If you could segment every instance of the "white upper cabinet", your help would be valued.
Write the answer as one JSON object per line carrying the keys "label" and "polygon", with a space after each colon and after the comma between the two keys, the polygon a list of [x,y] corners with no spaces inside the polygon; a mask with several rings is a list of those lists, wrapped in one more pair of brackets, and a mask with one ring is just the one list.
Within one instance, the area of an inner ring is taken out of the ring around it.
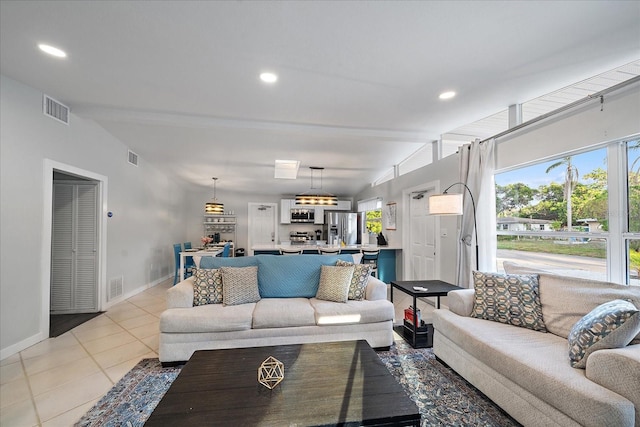
{"label": "white upper cabinet", "polygon": [[290,224],[291,222],[291,211],[292,205],[296,204],[295,203],[295,200],[289,199],[281,199],[281,224]]}
{"label": "white upper cabinet", "polygon": [[338,210],[351,211],[351,201],[349,200],[338,200],[338,205],[333,209]]}

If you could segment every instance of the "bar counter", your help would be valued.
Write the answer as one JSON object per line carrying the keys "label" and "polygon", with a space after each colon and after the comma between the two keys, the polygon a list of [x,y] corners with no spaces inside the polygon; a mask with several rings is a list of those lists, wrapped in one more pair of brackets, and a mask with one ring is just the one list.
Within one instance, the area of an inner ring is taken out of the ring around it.
{"label": "bar counter", "polygon": [[[380,249],[380,253],[378,259],[378,278],[387,284],[396,279],[396,252],[403,249],[398,246],[381,246],[369,244],[367,245],[352,245],[340,246],[341,254],[349,254],[358,253],[362,250],[373,250]],[[298,248],[303,249],[303,254],[318,254],[318,247],[334,248],[339,247],[334,245],[318,244],[261,244],[252,246],[252,250],[254,255],[268,254],[279,255],[280,248],[287,249]]]}

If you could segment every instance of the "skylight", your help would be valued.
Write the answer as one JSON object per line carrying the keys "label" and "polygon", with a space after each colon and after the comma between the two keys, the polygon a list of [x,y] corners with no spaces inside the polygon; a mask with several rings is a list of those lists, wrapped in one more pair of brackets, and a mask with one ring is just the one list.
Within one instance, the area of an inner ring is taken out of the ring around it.
{"label": "skylight", "polygon": [[275,165],[274,178],[279,179],[296,179],[298,170],[301,162],[294,160],[275,160]]}

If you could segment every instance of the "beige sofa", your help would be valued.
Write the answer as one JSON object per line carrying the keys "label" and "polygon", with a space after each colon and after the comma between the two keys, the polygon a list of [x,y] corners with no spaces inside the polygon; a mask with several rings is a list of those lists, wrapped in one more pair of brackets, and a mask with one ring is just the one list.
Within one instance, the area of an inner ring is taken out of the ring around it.
{"label": "beige sofa", "polygon": [[328,256],[320,255],[300,255],[292,256],[259,255],[252,257],[215,259],[212,267],[227,266],[257,266],[259,287],[261,298],[258,302],[236,305],[211,304],[194,306],[194,278],[188,278],[167,291],[167,309],[161,314],[160,331],[159,360],[164,363],[187,361],[196,350],[234,348],[354,340],[364,339],[374,348],[389,347],[393,342],[393,304],[387,300],[387,285],[373,276],[369,278],[364,299],[360,301],[350,300],[345,303],[326,301],[315,298],[318,284],[320,265],[335,265],[337,260],[353,261],[351,255]]}
{"label": "beige sofa", "polygon": [[586,369],[577,369],[570,366],[567,336],[572,326],[586,314],[602,303],[617,299],[629,300],[640,309],[640,288],[553,275],[505,262],[505,271],[510,274],[524,274],[539,273],[539,291],[543,317],[548,333],[471,317],[474,301],[474,289],[450,292],[448,296],[449,309],[435,310],[433,350],[436,356],[475,386],[518,421],[526,426],[640,426],[640,333],[627,347],[594,351],[587,359]]}

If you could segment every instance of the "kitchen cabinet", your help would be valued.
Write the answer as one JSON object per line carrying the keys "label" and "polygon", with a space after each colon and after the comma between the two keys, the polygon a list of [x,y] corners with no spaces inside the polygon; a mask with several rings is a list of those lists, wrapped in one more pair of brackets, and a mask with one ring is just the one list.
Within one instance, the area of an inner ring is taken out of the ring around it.
{"label": "kitchen cabinet", "polygon": [[325,207],[321,206],[317,206],[316,208],[315,206],[314,219],[314,224],[324,224],[324,213]]}
{"label": "kitchen cabinet", "polygon": [[297,205],[294,199],[281,199],[281,206],[280,213],[281,215],[280,224],[291,224],[291,209],[314,209],[314,224],[324,224],[324,211],[351,211],[351,200],[339,200],[337,206],[326,206],[304,205]]}
{"label": "kitchen cabinet", "polygon": [[289,199],[281,199],[281,219],[280,223],[283,224],[291,224],[291,216],[290,211],[292,207],[292,203],[293,203],[295,207],[295,200]]}
{"label": "kitchen cabinet", "polygon": [[349,200],[338,200],[338,204],[336,208],[335,206],[335,210],[338,210],[351,211],[351,201]]}

